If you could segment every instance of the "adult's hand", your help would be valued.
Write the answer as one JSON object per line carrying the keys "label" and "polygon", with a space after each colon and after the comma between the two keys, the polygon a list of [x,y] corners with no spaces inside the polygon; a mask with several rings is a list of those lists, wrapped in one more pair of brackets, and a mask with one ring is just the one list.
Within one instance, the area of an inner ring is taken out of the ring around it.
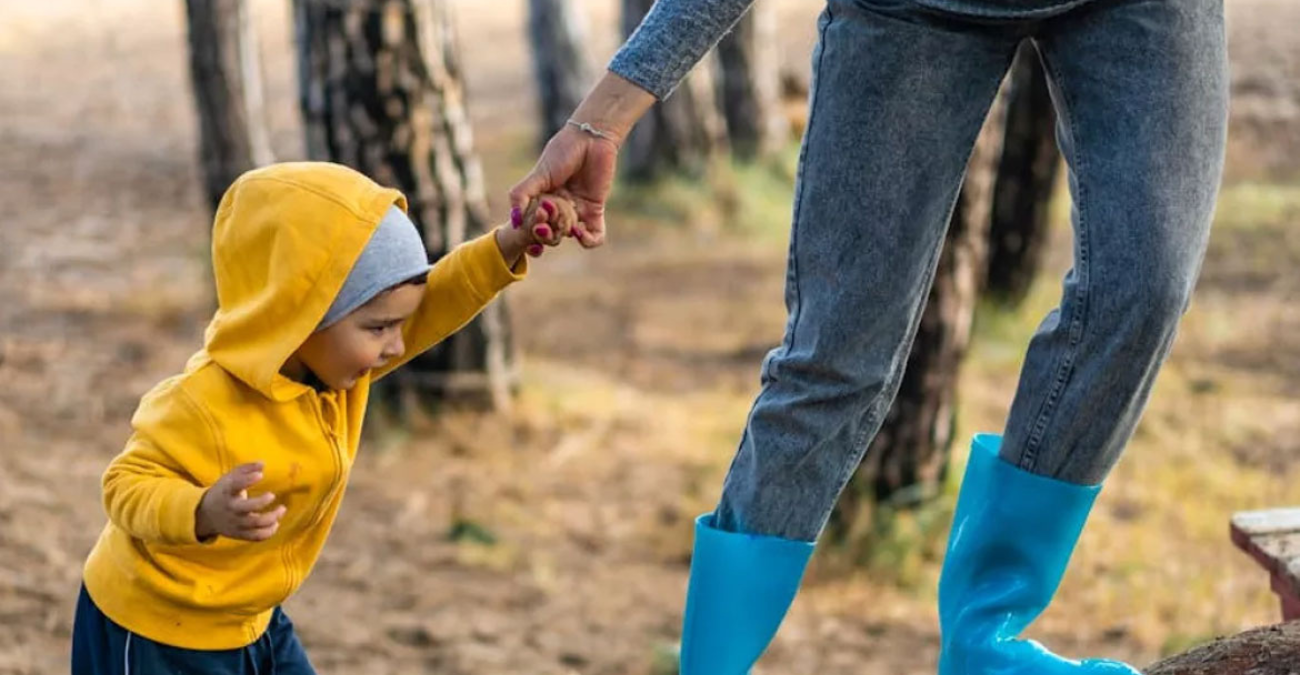
{"label": "adult's hand", "polygon": [[613,73],[607,73],[575,111],[572,118],[576,122],[589,124],[601,133],[599,137],[568,124],[551,138],[531,172],[510,191],[512,219],[525,209],[530,200],[548,192],[569,200],[577,210],[578,224],[572,233],[585,248],[595,248],[604,243],[606,236],[605,207],[614,179],[619,149],[633,125],[655,101],[652,94]]}
{"label": "adult's hand", "polygon": [[615,140],[596,137],[569,126],[551,138],[531,173],[511,190],[512,220],[516,220],[532,198],[549,193],[567,199],[576,210],[578,223],[572,230],[573,235],[584,247],[593,248],[601,245],[605,238],[604,212],[607,199],[612,187],[620,144]]}

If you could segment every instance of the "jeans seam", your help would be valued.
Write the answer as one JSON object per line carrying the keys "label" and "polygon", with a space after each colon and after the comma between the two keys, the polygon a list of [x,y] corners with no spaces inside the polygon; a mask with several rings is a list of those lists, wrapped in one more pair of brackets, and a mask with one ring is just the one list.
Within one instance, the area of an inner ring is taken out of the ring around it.
{"label": "jeans seam", "polygon": [[[798,160],[796,179],[797,188],[794,201],[789,252],[787,283],[792,289],[794,304],[788,323],[787,334],[778,350],[787,355],[795,343],[798,324],[802,314],[803,305],[799,284],[797,247],[800,217],[803,209],[806,188],[805,175],[812,131],[817,117],[817,107],[823,82],[821,75],[826,51],[826,34],[835,17],[829,1],[824,10],[825,18],[818,35],[819,49],[814,67],[814,77],[810,93],[808,121]],[[754,415],[768,391],[766,383],[753,401],[739,443],[739,449],[733,458],[727,473],[728,480],[749,437]],[[763,380],[770,380],[774,359],[769,357],[762,365]],[[728,481],[724,480],[723,490],[725,495]]]}
{"label": "jeans seam", "polygon": [[[1078,152],[1078,134],[1072,111],[1074,107],[1071,93],[1056,63],[1048,55],[1046,49],[1040,49],[1040,57],[1061,93],[1059,115],[1070,137],[1070,150],[1067,158],[1073,168],[1077,190],[1075,207],[1078,219],[1076,237],[1078,244],[1078,285],[1074,295],[1071,314],[1067,316],[1068,340],[1065,352],[1059,356],[1054,369],[1056,374],[1030,429],[1025,448],[1019,462],[1021,470],[1032,471],[1036,463],[1039,452],[1058,401],[1073,372],[1077,348],[1082,339],[1087,308],[1090,273],[1086,177],[1087,167],[1083,155]],[[1062,305],[1068,299],[1063,292]]]}
{"label": "jeans seam", "polygon": [[[799,283],[798,242],[801,216],[805,199],[806,186],[805,175],[809,150],[812,144],[811,139],[817,116],[817,104],[821,97],[822,77],[816,77],[810,98],[807,138],[800,152],[798,174],[796,178],[799,187],[792,216],[792,220],[789,267],[794,299],[794,314],[791,318],[787,349],[793,348],[796,341],[797,331],[803,308],[803,301]],[[819,34],[820,49],[815,67],[815,71],[818,76],[822,75],[826,49],[826,35],[834,17],[829,2],[825,8],[826,18]]]}

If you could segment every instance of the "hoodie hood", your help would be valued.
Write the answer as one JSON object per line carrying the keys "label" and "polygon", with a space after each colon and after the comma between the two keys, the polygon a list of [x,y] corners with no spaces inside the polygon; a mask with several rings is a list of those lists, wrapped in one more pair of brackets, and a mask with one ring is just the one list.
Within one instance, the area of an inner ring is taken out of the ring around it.
{"label": "hoodie hood", "polygon": [[275,400],[290,400],[310,388],[279,374],[281,367],[317,328],[382,218],[393,204],[406,211],[406,200],[399,191],[383,187],[356,171],[338,164],[303,162],[278,164],[244,173],[225,194],[215,216],[212,247],[218,309],[205,334],[205,350],[211,359],[244,383]]}

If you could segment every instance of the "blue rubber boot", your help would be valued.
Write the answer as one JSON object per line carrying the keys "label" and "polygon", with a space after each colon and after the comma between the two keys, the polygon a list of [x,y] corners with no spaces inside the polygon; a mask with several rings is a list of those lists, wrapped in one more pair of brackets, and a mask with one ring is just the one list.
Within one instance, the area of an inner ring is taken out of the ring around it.
{"label": "blue rubber boot", "polygon": [[1055,655],[1036,642],[1017,637],[1050,604],[1100,488],[1066,483],[1026,472],[999,459],[1000,435],[976,435],[961,490],[939,585],[939,607],[942,636],[939,675],[1140,675],[1138,671],[1122,663],[1102,660],[1073,661]]}
{"label": "blue rubber boot", "polygon": [[712,527],[712,513],[700,516],[696,521],[694,550],[684,618],[679,675],[746,675],[774,636],[798,590],[805,568],[814,548],[813,543],[766,536],[730,533]]}

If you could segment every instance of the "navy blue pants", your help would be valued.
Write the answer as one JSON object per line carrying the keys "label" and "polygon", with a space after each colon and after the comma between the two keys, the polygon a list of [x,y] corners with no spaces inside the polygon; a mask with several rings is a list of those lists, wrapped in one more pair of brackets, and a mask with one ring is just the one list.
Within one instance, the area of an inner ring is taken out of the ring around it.
{"label": "navy blue pants", "polygon": [[238,649],[209,651],[184,649],[161,644],[130,632],[112,621],[97,608],[83,586],[80,593],[74,623],[72,651],[72,675],[316,675],[294,631],[293,624],[280,608],[276,608],[268,628],[256,642]]}

